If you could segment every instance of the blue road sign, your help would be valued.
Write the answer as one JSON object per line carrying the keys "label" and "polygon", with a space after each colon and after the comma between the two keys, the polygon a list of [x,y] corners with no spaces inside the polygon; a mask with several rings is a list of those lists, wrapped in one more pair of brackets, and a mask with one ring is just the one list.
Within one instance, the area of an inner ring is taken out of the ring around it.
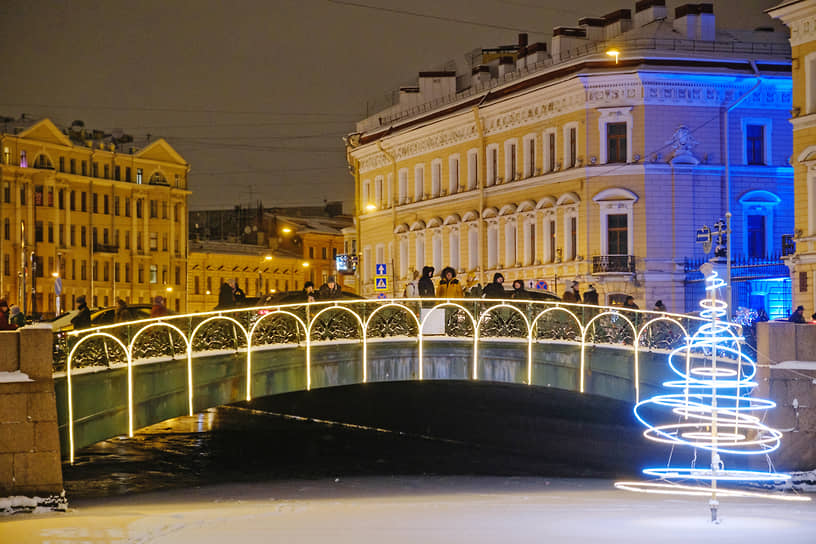
{"label": "blue road sign", "polygon": [[375,275],[379,276],[383,276],[387,275],[387,268],[386,264],[383,263],[379,263],[375,265],[376,267],[376,273]]}
{"label": "blue road sign", "polygon": [[383,291],[387,290],[387,277],[377,277],[375,280],[375,290],[379,291]]}

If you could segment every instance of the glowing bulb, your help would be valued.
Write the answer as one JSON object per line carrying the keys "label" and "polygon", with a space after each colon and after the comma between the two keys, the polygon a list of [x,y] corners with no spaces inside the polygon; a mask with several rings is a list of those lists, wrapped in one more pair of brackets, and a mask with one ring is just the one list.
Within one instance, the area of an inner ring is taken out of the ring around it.
{"label": "glowing bulb", "polygon": [[377,206],[372,203],[368,203],[365,207],[366,210],[369,211],[375,211],[377,208]]}
{"label": "glowing bulb", "polygon": [[280,230],[282,230],[282,232],[287,234],[292,232],[291,228],[287,227],[284,227]]}
{"label": "glowing bulb", "polygon": [[615,63],[617,64],[618,62],[618,58],[620,54],[620,51],[616,49],[611,49],[606,51],[606,56],[610,56],[615,58]]}

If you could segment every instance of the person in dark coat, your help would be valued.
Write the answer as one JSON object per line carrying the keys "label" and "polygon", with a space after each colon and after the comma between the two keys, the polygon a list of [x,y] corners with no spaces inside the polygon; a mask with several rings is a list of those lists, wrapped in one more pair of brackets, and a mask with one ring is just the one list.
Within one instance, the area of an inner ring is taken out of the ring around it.
{"label": "person in dark coat", "polygon": [[311,303],[315,301],[315,297],[317,294],[314,288],[314,283],[311,281],[306,281],[303,288],[302,293],[302,301]]}
{"label": "person in dark coat", "polygon": [[240,306],[244,305],[246,301],[246,297],[245,293],[241,288],[238,283],[236,278],[236,280],[231,281],[231,285],[233,292],[233,298],[235,306]]}
{"label": "person in dark coat", "polygon": [[483,297],[486,298],[498,299],[505,298],[505,291],[503,286],[504,276],[500,272],[496,272],[493,277],[493,281],[485,287]]}
{"label": "person in dark coat", "polygon": [[10,309],[10,315],[9,320],[11,324],[18,328],[26,325],[25,316],[22,312],[19,306],[13,304]]}
{"label": "person in dark coat", "polygon": [[435,290],[432,278],[435,268],[430,266],[424,266],[422,270],[422,274],[418,284],[419,296],[423,298],[433,298],[435,295]]}
{"label": "person in dark coat", "polygon": [[510,298],[517,299],[530,299],[529,291],[528,293],[525,288],[522,280],[517,279],[513,281],[513,291]]}
{"label": "person in dark coat", "polygon": [[584,303],[588,305],[599,305],[599,298],[598,294],[596,290],[592,284],[590,284],[587,290],[583,295]]}
{"label": "person in dark coat", "polygon": [[234,302],[233,287],[229,284],[233,281],[231,279],[230,282],[223,282],[220,288],[218,303],[216,309],[222,309],[233,308],[235,300]]}
{"label": "person in dark coat", "polygon": [[342,291],[340,286],[336,283],[336,279],[334,275],[330,275],[327,279],[327,282],[321,285],[319,292],[319,300],[332,300],[341,298]]}
{"label": "person in dark coat", "polygon": [[628,295],[625,299],[623,306],[624,308],[633,309],[639,309],[638,305],[636,304],[634,299],[632,295]]}
{"label": "person in dark coat", "polygon": [[804,316],[804,306],[799,305],[796,309],[790,316],[788,320],[789,322],[798,323],[806,323]]}
{"label": "person in dark coat", "polygon": [[86,303],[86,298],[84,295],[80,295],[76,300],[79,313],[72,318],[71,322],[75,330],[83,329],[92,327],[90,311]]}

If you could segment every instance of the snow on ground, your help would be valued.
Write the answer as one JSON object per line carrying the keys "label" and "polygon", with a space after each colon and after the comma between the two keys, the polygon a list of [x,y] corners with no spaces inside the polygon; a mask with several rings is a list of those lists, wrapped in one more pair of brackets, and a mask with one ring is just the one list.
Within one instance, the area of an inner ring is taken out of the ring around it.
{"label": "snow on ground", "polygon": [[73,502],[67,513],[24,514],[0,518],[0,542],[12,544],[44,543],[75,544],[88,542],[114,544],[239,544],[272,543],[303,544],[418,543],[558,543],[684,543],[691,542],[729,544],[773,541],[788,544],[816,543],[816,503],[736,499],[721,501],[721,525],[710,524],[706,498],[650,495],[614,490],[611,480],[549,479],[532,477],[408,476],[310,480],[223,485]]}
{"label": "snow on ground", "polygon": [[0,383],[30,382],[34,381],[24,372],[18,371],[9,372],[5,371],[0,373]]}

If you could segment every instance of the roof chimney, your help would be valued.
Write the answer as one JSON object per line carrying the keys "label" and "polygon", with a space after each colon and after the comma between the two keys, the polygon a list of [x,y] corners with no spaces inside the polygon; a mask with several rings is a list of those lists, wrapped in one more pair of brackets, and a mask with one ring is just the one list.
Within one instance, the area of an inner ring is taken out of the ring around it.
{"label": "roof chimney", "polygon": [[641,27],[660,19],[665,19],[667,15],[665,0],[641,0],[636,3],[634,23],[636,27]]}
{"label": "roof chimney", "polygon": [[631,14],[631,10],[627,9],[621,9],[603,16],[603,18],[606,22],[604,30],[605,30],[605,39],[611,39],[620,35],[631,29],[632,25]]}
{"label": "roof chimney", "polygon": [[490,79],[490,67],[486,65],[479,65],[472,68],[472,86],[480,86],[484,85],[488,83]]}
{"label": "roof chimney", "polygon": [[552,45],[552,58],[554,62],[569,58],[571,50],[585,44],[586,42],[586,30],[582,28],[568,27],[560,26],[553,28]]}
{"label": "roof chimney", "polygon": [[586,17],[579,19],[578,23],[581,28],[585,30],[587,39],[591,41],[603,41],[604,39],[605,32],[604,28],[607,23],[606,19],[602,18]]}
{"label": "roof chimney", "polygon": [[499,59],[498,74],[498,78],[503,78],[507,74],[513,72],[515,68],[515,59],[511,56],[503,56]]}
{"label": "roof chimney", "polygon": [[713,4],[705,3],[699,4],[687,4],[680,6],[675,9],[675,19],[673,23],[674,30],[681,34],[684,39],[695,40],[713,41],[715,38],[715,25],[713,9]]}

